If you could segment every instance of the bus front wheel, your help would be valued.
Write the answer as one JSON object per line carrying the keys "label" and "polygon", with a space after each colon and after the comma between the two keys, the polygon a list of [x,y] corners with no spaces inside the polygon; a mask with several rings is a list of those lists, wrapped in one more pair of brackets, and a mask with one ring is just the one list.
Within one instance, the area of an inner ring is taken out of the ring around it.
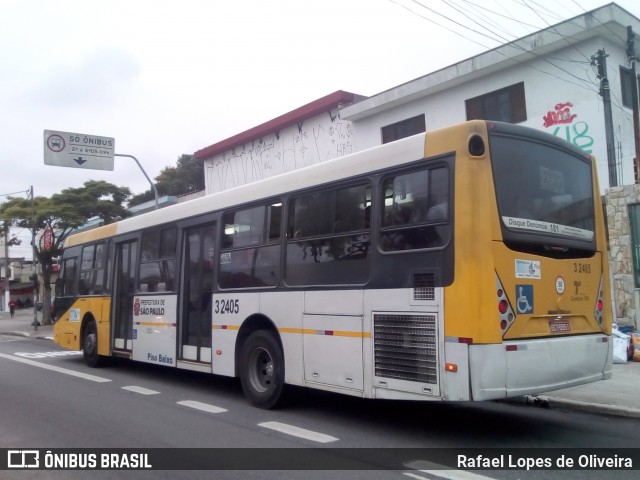
{"label": "bus front wheel", "polygon": [[94,321],[90,321],[86,327],[82,339],[82,349],[85,362],[89,367],[99,367],[102,363],[103,357],[98,354],[98,338],[96,325]]}
{"label": "bus front wheel", "polygon": [[272,333],[264,330],[258,330],[250,335],[242,348],[240,360],[240,374],[243,391],[250,403],[259,408],[270,409],[275,407],[281,401],[284,387],[284,356],[279,343]]}

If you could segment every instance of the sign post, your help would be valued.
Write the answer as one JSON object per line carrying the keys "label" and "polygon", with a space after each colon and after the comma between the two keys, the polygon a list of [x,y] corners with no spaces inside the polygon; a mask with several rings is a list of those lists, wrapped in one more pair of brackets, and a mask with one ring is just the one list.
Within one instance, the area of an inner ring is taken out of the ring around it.
{"label": "sign post", "polygon": [[114,171],[115,138],[75,133],[44,130],[44,163],[48,165],[66,167]]}
{"label": "sign post", "polygon": [[89,169],[107,170],[114,171],[114,156],[131,158],[135,161],[150,184],[155,196],[155,208],[158,209],[158,194],[156,186],[151,180],[136,157],[130,154],[115,154],[115,138],[75,133],[44,130],[44,165]]}

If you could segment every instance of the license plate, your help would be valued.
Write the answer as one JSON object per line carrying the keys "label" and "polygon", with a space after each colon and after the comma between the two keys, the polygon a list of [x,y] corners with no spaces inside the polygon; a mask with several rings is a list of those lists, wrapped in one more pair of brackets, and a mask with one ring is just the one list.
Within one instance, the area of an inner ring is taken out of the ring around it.
{"label": "license plate", "polygon": [[549,321],[549,326],[551,333],[566,333],[570,332],[570,325],[568,319],[555,319]]}

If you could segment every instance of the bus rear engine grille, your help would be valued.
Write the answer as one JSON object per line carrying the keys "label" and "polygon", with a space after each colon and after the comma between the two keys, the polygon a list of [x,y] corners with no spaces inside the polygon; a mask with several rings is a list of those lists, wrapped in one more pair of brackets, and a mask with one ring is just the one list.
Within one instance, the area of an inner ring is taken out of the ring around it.
{"label": "bus rear engine grille", "polygon": [[379,377],[434,384],[438,384],[436,315],[374,314],[374,339],[375,375]]}
{"label": "bus rear engine grille", "polygon": [[413,279],[414,286],[413,287],[413,299],[419,301],[431,301],[435,300],[435,276],[432,274],[414,274]]}

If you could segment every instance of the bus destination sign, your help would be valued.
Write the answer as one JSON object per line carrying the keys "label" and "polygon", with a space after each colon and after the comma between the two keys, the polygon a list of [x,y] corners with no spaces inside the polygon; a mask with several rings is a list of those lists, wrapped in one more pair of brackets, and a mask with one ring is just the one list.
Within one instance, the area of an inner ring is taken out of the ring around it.
{"label": "bus destination sign", "polygon": [[44,163],[47,165],[88,169],[107,170],[114,171],[115,138],[75,133],[44,130]]}

